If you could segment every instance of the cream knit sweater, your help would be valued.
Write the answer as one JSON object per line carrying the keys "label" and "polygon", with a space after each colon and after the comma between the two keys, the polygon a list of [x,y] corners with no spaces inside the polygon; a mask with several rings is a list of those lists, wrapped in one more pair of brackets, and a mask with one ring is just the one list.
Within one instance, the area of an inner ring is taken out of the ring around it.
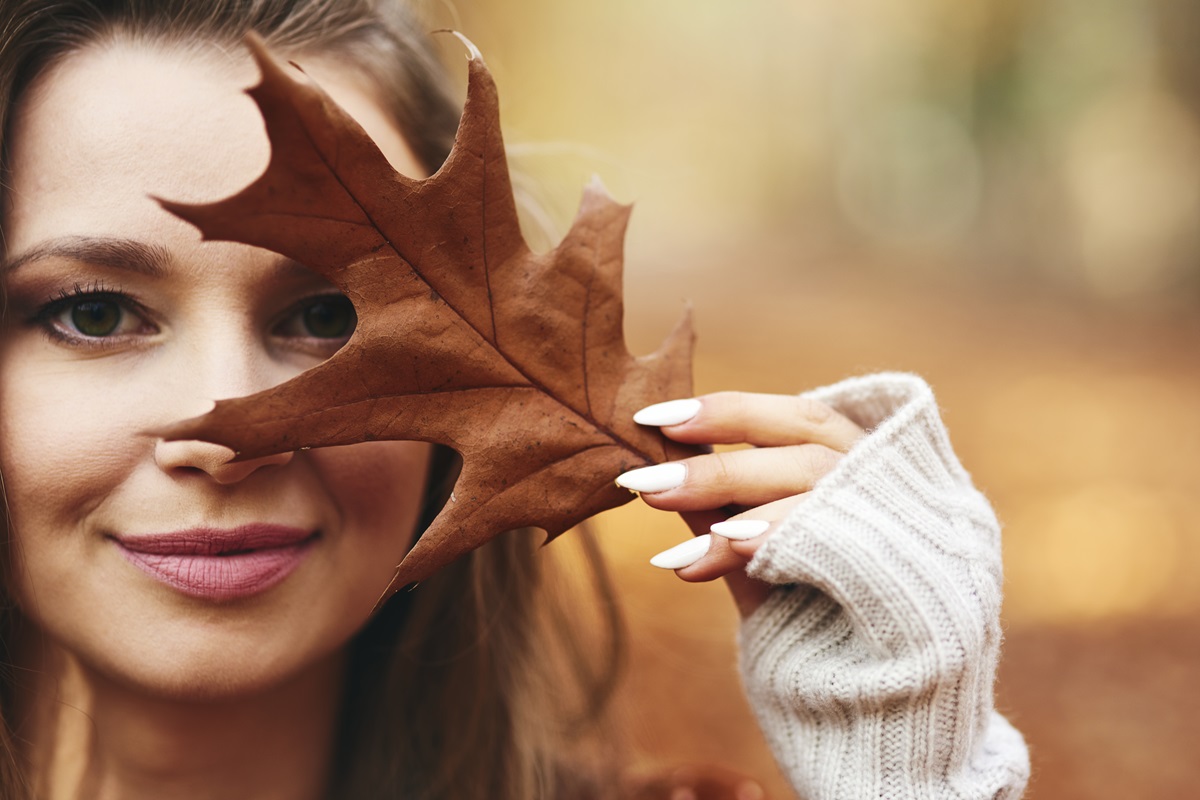
{"label": "cream knit sweater", "polygon": [[768,740],[799,796],[807,800],[985,800],[1010,800],[1022,794],[1030,769],[1023,737],[993,710],[993,685],[1000,644],[1001,566],[999,528],[993,512],[953,453],[930,388],[914,375],[884,374],[849,380],[810,394],[858,422],[870,432],[815,488],[756,555],[747,569],[752,576],[782,587],[742,625],[741,644],[743,681]]}

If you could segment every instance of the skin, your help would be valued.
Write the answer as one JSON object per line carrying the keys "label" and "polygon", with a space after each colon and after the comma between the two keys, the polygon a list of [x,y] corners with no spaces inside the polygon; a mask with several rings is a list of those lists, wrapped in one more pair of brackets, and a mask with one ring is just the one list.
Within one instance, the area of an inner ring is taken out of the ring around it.
{"label": "skin", "polygon": [[[22,731],[40,797],[316,797],[328,766],[345,643],[369,616],[409,544],[424,487],[428,446],[410,442],[371,443],[227,464],[230,451],[205,442],[163,442],[145,432],[208,410],[213,399],[245,395],[277,384],[328,357],[343,341],[311,336],[298,309],[332,289],[314,274],[269,252],[238,244],[201,242],[196,231],[159,208],[148,194],[189,201],[220,199],[248,183],[266,166],[268,147],[257,110],[241,91],[256,78],[248,58],[212,49],[193,54],[121,42],[76,52],[40,77],[15,111],[4,221],[8,257],[8,320],[0,369],[0,458],[15,540],[13,591],[29,624],[18,657],[36,676]],[[111,538],[209,526],[227,528],[255,522],[282,524],[320,532],[307,557],[285,581],[253,597],[220,602],[190,597],[132,567]],[[400,171],[421,174],[413,154],[353,74],[319,61],[305,61],[306,70],[363,123]],[[85,294],[100,288],[127,296],[121,323],[110,336],[81,338],[70,307],[45,306],[78,286]],[[157,275],[117,267],[91,255],[45,254],[75,236],[154,245]]]}
{"label": "skin", "polygon": [[[21,738],[39,798],[316,798],[328,772],[345,643],[363,625],[409,544],[425,479],[428,448],[420,443],[385,442],[297,453],[230,465],[228,450],[201,442],[165,442],[145,432],[207,410],[214,399],[244,395],[276,385],[329,356],[341,342],[305,335],[296,308],[331,289],[313,274],[268,252],[238,244],[201,242],[195,230],[160,209],[147,195],[196,202],[225,197],[250,182],[266,165],[268,148],[257,111],[240,90],[254,82],[249,59],[213,48],[190,51],[120,41],[77,51],[39,77],[14,112],[3,219],[7,256],[21,265],[5,274],[10,320],[0,359],[0,453],[14,541],[13,593],[27,622],[15,659],[31,676],[18,711]],[[810,400],[723,392],[705,396],[694,419],[662,430],[673,439],[696,444],[750,443],[754,449],[689,458],[687,478],[680,488],[642,496],[654,508],[685,513],[699,533],[730,503],[749,509],[738,516],[775,521],[785,515],[863,433],[854,424]],[[285,581],[253,597],[220,603],[188,597],[130,566],[110,537],[206,526],[229,527],[249,522],[281,523],[321,532],[307,558]],[[402,137],[355,75],[321,59],[308,59],[304,69],[361,122],[401,172],[422,172]],[[741,572],[768,534],[747,542],[717,541],[706,557],[677,573],[687,582],[727,577],[742,613],[753,612],[768,590]],[[71,301],[54,303],[76,288],[128,295],[122,325],[100,344],[72,331]],[[153,245],[157,275],[117,268],[99,258],[53,252],[72,237],[104,237]]]}
{"label": "skin", "polygon": [[[734,392],[721,392],[698,397],[701,409],[687,422],[660,428],[667,437],[683,443],[706,445],[751,445],[749,449],[710,453],[685,459],[686,478],[678,488],[639,495],[652,508],[680,512],[697,535],[708,533],[710,524],[727,519],[763,520],[773,524],[761,536],[747,540],[728,540],[714,533],[709,551],[698,562],[674,571],[682,580],[698,583],[724,577],[742,617],[749,616],[765,601],[771,587],[745,575],[745,566],[764,543],[777,532],[776,524],[804,501],[806,495],[865,434],[861,427],[823,403],[804,397]],[[731,517],[721,510],[731,506],[747,509]]]}

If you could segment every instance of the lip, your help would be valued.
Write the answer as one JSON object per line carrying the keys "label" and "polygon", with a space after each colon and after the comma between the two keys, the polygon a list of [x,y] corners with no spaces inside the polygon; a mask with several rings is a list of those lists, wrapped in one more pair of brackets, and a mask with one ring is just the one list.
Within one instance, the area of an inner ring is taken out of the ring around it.
{"label": "lip", "polygon": [[303,562],[319,534],[311,530],[271,524],[252,524],[231,528],[198,528],[155,534],[111,537],[124,557],[133,565],[154,578],[186,595],[212,601],[234,600],[261,593],[284,580]]}

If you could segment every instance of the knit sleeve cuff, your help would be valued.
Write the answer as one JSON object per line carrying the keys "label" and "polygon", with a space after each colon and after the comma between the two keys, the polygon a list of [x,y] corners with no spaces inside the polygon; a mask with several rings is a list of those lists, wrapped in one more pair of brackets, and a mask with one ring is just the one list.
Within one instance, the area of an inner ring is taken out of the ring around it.
{"label": "knit sleeve cuff", "polygon": [[789,515],[748,565],[748,575],[773,584],[802,584],[814,587],[842,606],[876,647],[893,652],[914,637],[943,636],[948,632],[967,635],[999,612],[1001,574],[998,525],[989,504],[975,488],[954,453],[930,387],[915,375],[890,373],[849,380],[809,394],[842,412],[869,432],[813,489],[806,500]]}
{"label": "knit sleeve cuff", "polygon": [[780,586],[741,627],[741,667],[747,693],[779,762],[800,795],[818,800],[853,797],[993,800],[1019,797],[1028,775],[1028,756],[1020,736],[992,708],[992,689],[1000,642],[1001,567],[997,519],[953,452],[930,387],[916,375],[884,374],[850,380],[809,394],[858,422],[869,433],[810,491],[808,498],[784,519],[748,565],[749,575]]}

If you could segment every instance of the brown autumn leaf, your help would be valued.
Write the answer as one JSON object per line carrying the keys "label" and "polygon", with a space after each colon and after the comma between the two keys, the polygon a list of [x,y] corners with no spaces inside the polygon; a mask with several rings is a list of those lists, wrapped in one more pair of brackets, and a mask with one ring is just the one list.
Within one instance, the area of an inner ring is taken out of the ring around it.
{"label": "brown autumn leaf", "polygon": [[358,124],[314,84],[288,73],[255,38],[248,43],[262,79],[250,92],[264,118],[272,150],[268,168],[255,182],[228,199],[202,206],[160,201],[165,208],[197,227],[205,239],[241,242],[278,252],[324,275],[353,302],[359,325],[347,344],[327,361],[268,391],[218,402],[213,412],[170,427],[169,438],[206,440],[230,447],[240,460],[307,448],[389,439],[423,440],[453,447],[464,461],[452,498],[399,566],[394,587],[421,580],[446,563],[507,530],[529,526],[545,529],[548,541],[591,515],[629,501],[632,495],[612,482],[619,472],[689,453],[631,419],[634,410],[654,402],[691,395],[691,327],[687,314],[655,355],[631,357],[623,338],[622,247],[630,207],[616,204],[597,182],[586,188],[577,218],[560,246],[545,254],[532,253],[520,232],[500,129],[496,88],[477,50],[470,43],[468,96],[454,146],[442,169],[426,180],[398,174]]}

